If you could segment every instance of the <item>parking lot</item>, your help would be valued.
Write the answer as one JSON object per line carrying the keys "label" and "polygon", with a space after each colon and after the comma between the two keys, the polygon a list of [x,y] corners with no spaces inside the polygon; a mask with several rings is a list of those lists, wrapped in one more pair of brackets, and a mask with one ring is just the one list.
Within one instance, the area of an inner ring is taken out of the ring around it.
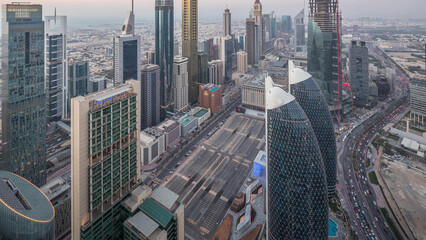
{"label": "parking lot", "polygon": [[166,182],[166,187],[179,195],[179,201],[185,205],[185,237],[189,239],[211,239],[217,228],[224,217],[234,197],[244,182],[249,173],[258,151],[264,149],[265,145],[264,140],[264,121],[252,118],[239,114],[235,114],[227,120],[223,126],[206,141],[202,144],[190,155],[188,160],[177,170],[168,182]]}

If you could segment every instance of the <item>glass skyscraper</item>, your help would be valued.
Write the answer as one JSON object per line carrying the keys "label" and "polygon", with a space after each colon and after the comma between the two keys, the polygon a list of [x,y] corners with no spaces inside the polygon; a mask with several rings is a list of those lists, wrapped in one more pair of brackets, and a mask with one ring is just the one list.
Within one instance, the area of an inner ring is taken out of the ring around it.
{"label": "glass skyscraper", "polygon": [[332,119],[327,103],[321,90],[310,74],[299,68],[295,68],[294,63],[289,60],[289,86],[290,92],[295,98],[305,112],[311,123],[319,144],[326,173],[328,194],[329,198],[333,197],[336,187],[336,166],[337,162],[336,147],[336,142]]}
{"label": "glass skyscraper", "polygon": [[308,118],[303,110],[292,95],[278,87],[274,87],[272,79],[268,77],[265,81],[266,102],[267,152],[267,238],[271,240],[286,239],[328,239],[328,207],[325,172],[320,150],[314,131]]}
{"label": "glass skyscraper", "polygon": [[156,63],[160,68],[161,92],[161,119],[164,120],[166,116],[166,111],[174,111],[173,103],[174,105],[173,92],[173,73],[174,51],[174,7],[173,0],[155,0],[155,39],[156,59]]}
{"label": "glass skyscraper", "polygon": [[44,185],[46,181],[46,103],[44,61],[44,23],[42,19],[42,6],[23,3],[14,3],[2,5],[2,67],[3,71],[2,88],[2,130],[3,154],[0,163],[0,169],[11,171],[27,179],[38,186]]}

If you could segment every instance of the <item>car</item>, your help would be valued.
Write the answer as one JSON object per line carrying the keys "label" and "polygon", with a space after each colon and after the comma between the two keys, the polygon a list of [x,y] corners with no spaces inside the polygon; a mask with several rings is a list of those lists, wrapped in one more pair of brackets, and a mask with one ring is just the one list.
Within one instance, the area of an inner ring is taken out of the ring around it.
{"label": "car", "polygon": [[373,203],[376,207],[377,205],[375,201],[374,200]]}
{"label": "car", "polygon": [[375,219],[378,223],[378,217],[375,217]]}

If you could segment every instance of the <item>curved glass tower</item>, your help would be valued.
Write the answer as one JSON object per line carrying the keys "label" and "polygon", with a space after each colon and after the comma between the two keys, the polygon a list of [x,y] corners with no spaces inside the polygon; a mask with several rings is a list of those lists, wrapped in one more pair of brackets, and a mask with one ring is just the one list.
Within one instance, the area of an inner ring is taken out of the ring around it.
{"label": "curved glass tower", "polygon": [[268,77],[265,81],[266,92],[267,160],[267,236],[269,240],[288,239],[328,239],[328,207],[325,172],[321,154],[315,134],[308,118],[293,96],[278,87],[273,87],[272,79]]}
{"label": "curved glass tower", "polygon": [[333,197],[336,187],[336,166],[337,162],[336,147],[336,142],[331,114],[330,114],[326,100],[320,88],[310,74],[296,67],[295,69],[293,61],[289,61],[289,85],[290,92],[296,99],[308,117],[311,123],[319,144],[326,173],[328,194],[329,198]]}
{"label": "curved glass tower", "polygon": [[156,59],[157,63],[160,67],[161,95],[161,119],[165,119],[167,110],[173,112],[174,109],[173,104],[174,103],[173,96],[173,74],[174,52],[174,9],[173,0],[155,0],[155,39]]}
{"label": "curved glass tower", "polygon": [[25,239],[32,240],[45,239],[47,240],[54,239],[55,227],[55,223],[54,219],[55,213],[54,209],[48,198],[43,193],[43,192],[30,182],[23,178],[10,172],[0,171],[0,239]]}

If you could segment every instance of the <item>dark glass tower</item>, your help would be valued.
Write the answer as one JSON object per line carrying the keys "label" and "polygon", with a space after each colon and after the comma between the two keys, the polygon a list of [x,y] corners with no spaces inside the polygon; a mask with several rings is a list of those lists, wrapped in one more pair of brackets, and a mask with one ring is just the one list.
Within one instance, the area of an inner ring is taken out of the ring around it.
{"label": "dark glass tower", "polygon": [[267,159],[267,238],[271,240],[288,239],[328,239],[328,207],[325,172],[321,154],[316,137],[308,117],[292,95],[277,87],[273,87],[272,79],[268,77],[265,81],[266,93]]}
{"label": "dark glass tower", "polygon": [[13,172],[27,179],[39,187],[46,183],[46,119],[47,115],[46,108],[44,61],[44,23],[42,19],[42,6],[23,3],[14,3],[2,5],[2,67],[3,71],[2,88],[2,130],[3,154],[0,163],[0,169]]}
{"label": "dark glass tower", "polygon": [[290,91],[307,115],[311,123],[319,144],[326,173],[328,194],[329,198],[333,197],[336,187],[336,166],[337,162],[336,147],[336,142],[332,119],[327,103],[321,90],[310,74],[298,68],[295,68],[293,62],[289,61],[289,77]]}
{"label": "dark glass tower", "polygon": [[161,92],[161,120],[165,119],[167,110],[173,112],[174,108],[173,93],[173,73],[174,51],[174,9],[173,0],[155,0],[155,38],[156,60],[160,68]]}

